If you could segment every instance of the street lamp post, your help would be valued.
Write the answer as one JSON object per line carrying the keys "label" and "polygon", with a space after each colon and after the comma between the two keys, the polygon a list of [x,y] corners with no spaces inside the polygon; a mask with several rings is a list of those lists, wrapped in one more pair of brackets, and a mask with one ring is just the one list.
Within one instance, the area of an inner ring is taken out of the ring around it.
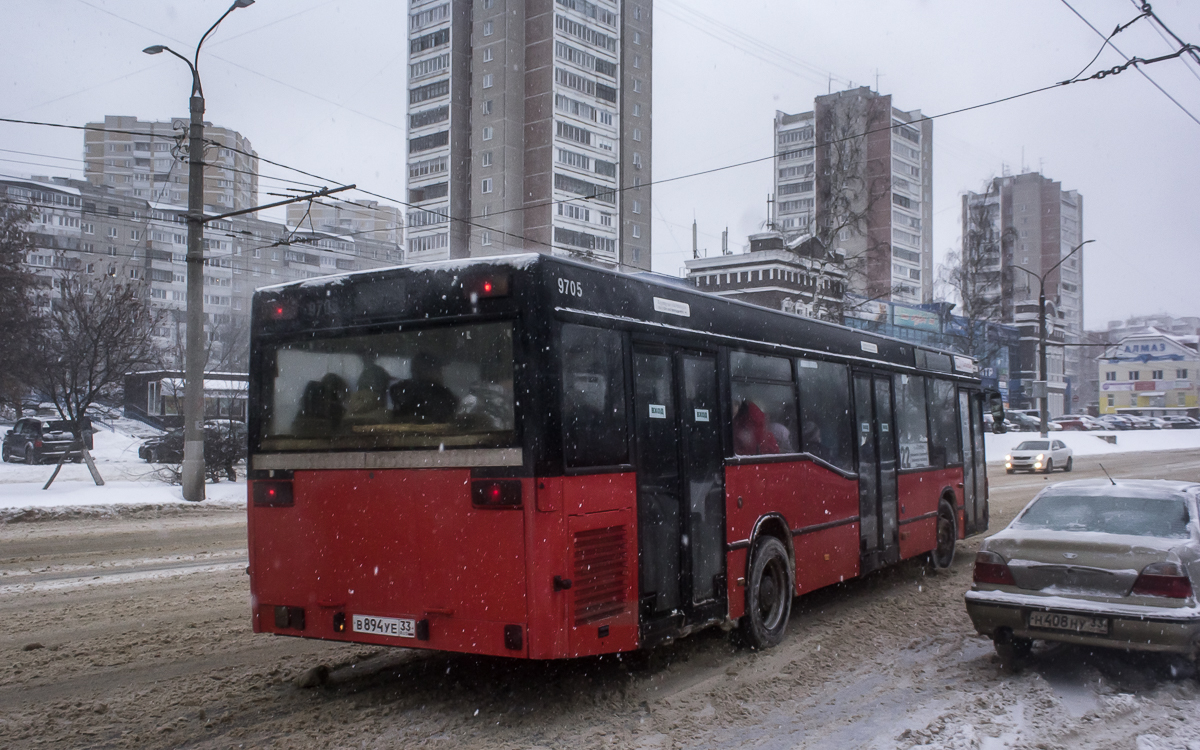
{"label": "street lamp post", "polygon": [[204,167],[203,119],[205,104],[198,68],[199,52],[205,40],[232,11],[252,5],[255,0],[236,0],[229,8],[202,36],[191,60],[163,45],[150,46],[142,51],[152,55],[166,51],[184,61],[192,73],[192,88],[189,103],[190,117],[189,138],[188,235],[186,259],[186,315],[184,425],[184,452],[182,468],[182,489],[184,500],[198,502],[204,500],[204,435],[203,428],[204,410],[203,269]]}
{"label": "street lamp post", "polygon": [[1039,280],[1039,378],[1045,389],[1039,398],[1040,424],[1040,434],[1042,438],[1048,438],[1048,384],[1047,343],[1048,333],[1047,328],[1045,282],[1047,277],[1065,261],[1086,244],[1095,240],[1087,240],[1076,246],[1049,269],[1040,275],[1020,266],[1013,266]]}

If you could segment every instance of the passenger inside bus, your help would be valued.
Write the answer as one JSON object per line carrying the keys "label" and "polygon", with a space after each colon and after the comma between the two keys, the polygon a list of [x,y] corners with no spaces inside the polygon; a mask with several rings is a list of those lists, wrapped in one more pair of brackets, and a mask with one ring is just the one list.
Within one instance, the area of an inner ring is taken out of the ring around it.
{"label": "passenger inside bus", "polygon": [[765,412],[756,404],[749,400],[744,400],[739,407],[733,421],[734,445],[736,455],[780,454],[779,444],[771,428],[771,424]]}
{"label": "passenger inside bus", "polygon": [[422,351],[413,358],[411,366],[411,378],[398,381],[389,388],[393,415],[396,421],[423,424],[452,422],[459,405],[459,400],[450,389],[443,384],[440,370],[432,357]]}
{"label": "passenger inside bus", "polygon": [[337,374],[327,373],[318,381],[309,381],[303,391],[299,410],[292,424],[292,433],[299,436],[319,436],[336,430],[340,425],[346,410],[345,403],[349,390],[346,381]]}

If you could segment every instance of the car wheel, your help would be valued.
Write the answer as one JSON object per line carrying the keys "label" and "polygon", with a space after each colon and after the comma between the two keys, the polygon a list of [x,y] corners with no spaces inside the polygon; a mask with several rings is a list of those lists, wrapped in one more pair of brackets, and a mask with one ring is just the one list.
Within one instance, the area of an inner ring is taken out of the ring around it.
{"label": "car wheel", "polygon": [[147,454],[147,462],[152,463],[159,463],[159,455],[157,449],[151,448]]}
{"label": "car wheel", "polygon": [[1052,459],[1048,459],[1045,467],[1043,470],[1044,473],[1049,474],[1053,471],[1054,464]]}
{"label": "car wheel", "polygon": [[1015,470],[1013,469],[1006,469],[1006,474],[1010,474],[1009,475],[1013,474]]}
{"label": "car wheel", "polygon": [[1071,472],[1073,468],[1073,457],[1068,457],[1068,458],[1064,467],[1064,472]]}
{"label": "car wheel", "polygon": [[36,454],[33,445],[27,445],[25,451],[25,464],[32,465],[36,464]]}
{"label": "car wheel", "polygon": [[7,446],[0,446],[0,459],[4,462],[9,462],[10,458]]}
{"label": "car wheel", "polygon": [[930,560],[935,570],[943,570],[949,568],[952,564],[955,556],[957,533],[955,518],[953,510],[949,503],[944,501],[939,504],[936,531],[936,548],[930,552]]}
{"label": "car wheel", "polygon": [[753,549],[747,582],[746,605],[747,613],[742,619],[742,632],[752,648],[763,649],[779,644],[783,639],[790,614],[792,599],[792,576],[790,560],[782,542],[775,537],[765,536],[760,538]]}
{"label": "car wheel", "polygon": [[1025,658],[1030,654],[1033,642],[1031,639],[1023,638],[1012,635],[1010,631],[1006,630],[993,638],[995,650],[1000,659],[1002,668],[1009,672],[1015,671],[1019,661]]}

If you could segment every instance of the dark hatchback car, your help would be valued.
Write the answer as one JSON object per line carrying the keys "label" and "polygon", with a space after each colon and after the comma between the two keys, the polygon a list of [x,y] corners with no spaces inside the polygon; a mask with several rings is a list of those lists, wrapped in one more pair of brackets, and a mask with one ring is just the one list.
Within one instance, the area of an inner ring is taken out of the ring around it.
{"label": "dark hatchback car", "polygon": [[[232,478],[231,470],[233,465],[247,456],[247,432],[245,424],[237,421],[211,421],[204,424],[206,472],[214,476],[224,473]],[[183,459],[184,431],[182,427],[173,429],[162,435],[148,439],[138,449],[138,457],[150,463],[181,463]]]}
{"label": "dark hatchback car", "polygon": [[[73,423],[65,420],[49,420],[41,418],[31,417],[18,420],[12,429],[5,434],[0,454],[4,461],[21,462],[35,464],[59,460],[65,452],[70,451],[74,445],[75,439],[72,431]],[[90,420],[85,419],[81,426],[87,449],[92,451],[93,445]],[[83,458],[77,454],[69,458],[74,461],[79,462]]]}

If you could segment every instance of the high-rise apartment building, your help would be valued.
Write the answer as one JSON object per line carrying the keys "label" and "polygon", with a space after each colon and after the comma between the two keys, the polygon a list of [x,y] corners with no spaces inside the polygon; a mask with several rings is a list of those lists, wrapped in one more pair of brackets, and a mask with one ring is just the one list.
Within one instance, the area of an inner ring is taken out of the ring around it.
{"label": "high-rise apartment building", "polygon": [[[119,195],[159,204],[188,206],[188,164],[183,159],[187,151],[186,140],[189,118],[157,122],[143,121],[131,116],[106,116],[103,123],[89,123],[85,136],[85,177],[93,185],[110,187]],[[204,130],[205,140],[211,142],[205,154],[205,211],[221,213],[257,206],[259,163],[249,141],[236,131],[206,123]]]}
{"label": "high-rise apartment building", "polygon": [[319,200],[288,204],[286,208],[287,225],[314,232],[325,232],[366,238],[399,245],[403,238],[403,215],[400,209],[371,200],[341,201],[331,203]]}
{"label": "high-rise apartment building", "polygon": [[932,226],[932,121],[922,119],[920,110],[904,111],[893,107],[891,98],[862,87],[815,98],[814,110],[798,114],[776,113],[774,124],[775,143],[774,210],[776,226],[786,234],[811,232],[835,252],[844,251],[851,295],[870,300],[890,300],[909,303],[930,302],[933,291]]}
{"label": "high-rise apartment building", "polygon": [[[984,193],[967,192],[963,197],[963,237],[983,231],[995,239],[987,267],[996,270],[998,282],[992,293],[998,296],[999,323],[1019,322],[1020,310],[1038,302],[1039,293],[1038,276],[1046,275],[1046,295],[1050,308],[1048,318],[1062,327],[1062,372],[1066,390],[1062,398],[1063,409],[1070,410],[1079,404],[1075,400],[1083,378],[1089,377],[1084,348],[1079,346],[1083,337],[1083,250],[1070,254],[1083,240],[1083,199],[1077,191],[1063,190],[1060,183],[1037,173],[1026,173],[995,178]],[[1032,327],[1027,335],[1037,336]]]}
{"label": "high-rise apartment building", "polygon": [[413,261],[530,251],[586,256],[601,262],[650,269],[652,0],[410,0],[408,95],[408,201],[418,207],[408,213],[406,258]]}

